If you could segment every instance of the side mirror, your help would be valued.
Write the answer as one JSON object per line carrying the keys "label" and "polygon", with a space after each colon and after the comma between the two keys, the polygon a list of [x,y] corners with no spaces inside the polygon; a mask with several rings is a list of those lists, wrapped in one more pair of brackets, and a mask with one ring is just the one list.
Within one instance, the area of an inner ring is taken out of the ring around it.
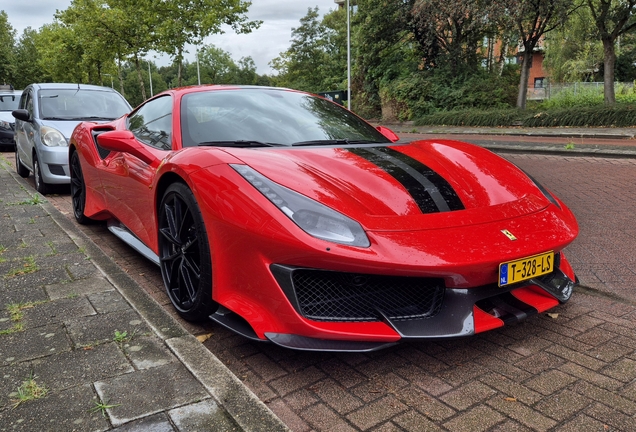
{"label": "side mirror", "polygon": [[395,142],[399,140],[399,136],[389,128],[382,126],[377,126],[377,130],[384,136],[392,142]]}
{"label": "side mirror", "polygon": [[97,143],[103,148],[110,151],[126,153],[130,154],[149,164],[150,164],[158,159],[143,145],[139,143],[130,131],[125,131],[117,130],[113,131],[103,132],[97,136]]}
{"label": "side mirror", "polygon": [[25,121],[26,122],[30,122],[31,118],[30,114],[27,110],[23,109],[16,109],[18,110],[13,110],[12,113],[13,117],[19,120]]}

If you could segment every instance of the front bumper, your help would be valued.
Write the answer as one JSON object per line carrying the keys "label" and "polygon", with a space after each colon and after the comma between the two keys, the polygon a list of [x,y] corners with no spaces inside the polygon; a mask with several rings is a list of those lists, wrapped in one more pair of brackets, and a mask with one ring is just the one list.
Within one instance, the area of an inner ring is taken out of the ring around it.
{"label": "front bumper", "polygon": [[9,130],[2,128],[0,128],[0,145],[5,146],[10,146],[14,148],[15,146],[14,130]]}
{"label": "front bumper", "polygon": [[40,160],[40,165],[43,181],[49,184],[70,184],[70,174],[68,162],[68,147],[49,147],[39,146],[38,153]]}
{"label": "front bumper", "polygon": [[[412,340],[450,338],[468,336],[523,321],[527,318],[552,308],[569,299],[576,284],[576,279],[566,258],[561,252],[555,270],[550,274],[501,289],[495,284],[469,289],[443,289],[443,299],[438,306],[417,308],[414,309],[422,313],[411,318],[405,317],[383,308],[388,303],[379,301],[384,306],[376,307],[375,318],[363,318],[358,321],[380,322],[389,327],[396,335],[396,341],[352,341],[323,339],[290,334],[264,333],[268,340],[278,345],[293,349],[306,350],[364,352],[384,348],[402,340]],[[294,279],[294,272],[307,270],[293,267],[273,265],[272,272],[297,312],[307,320],[307,310],[315,310],[315,304],[310,305],[304,304],[298,298],[298,290]],[[346,309],[354,308],[362,300],[353,293],[338,298],[339,303],[351,303]],[[343,309],[333,305],[334,299],[325,300],[329,302],[328,310]],[[315,298],[315,302],[326,301]],[[330,321],[326,316],[322,321]]]}

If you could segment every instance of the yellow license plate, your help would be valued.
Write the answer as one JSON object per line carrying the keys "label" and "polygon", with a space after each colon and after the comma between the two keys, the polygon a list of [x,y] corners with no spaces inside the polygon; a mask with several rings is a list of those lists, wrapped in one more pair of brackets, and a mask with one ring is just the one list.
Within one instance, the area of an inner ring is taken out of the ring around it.
{"label": "yellow license plate", "polygon": [[543,275],[553,271],[554,259],[554,253],[551,251],[545,253],[512,261],[500,264],[499,269],[499,285],[500,287],[516,283]]}

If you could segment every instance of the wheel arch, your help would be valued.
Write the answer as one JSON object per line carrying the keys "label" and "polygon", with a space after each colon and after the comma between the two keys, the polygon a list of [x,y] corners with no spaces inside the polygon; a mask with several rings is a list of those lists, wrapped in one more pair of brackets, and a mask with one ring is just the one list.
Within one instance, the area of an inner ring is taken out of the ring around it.
{"label": "wheel arch", "polygon": [[[178,174],[174,172],[166,172],[157,182],[155,189],[155,211],[158,216],[160,208],[162,199],[168,187],[172,184],[177,182],[182,183],[186,186],[191,190],[193,189],[184,178]],[[158,222],[158,217],[157,218],[157,224]]]}

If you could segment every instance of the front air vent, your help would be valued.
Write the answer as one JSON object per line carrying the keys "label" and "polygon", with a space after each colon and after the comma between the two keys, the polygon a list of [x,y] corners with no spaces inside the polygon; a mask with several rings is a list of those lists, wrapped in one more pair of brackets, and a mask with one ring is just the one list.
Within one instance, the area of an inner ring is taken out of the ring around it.
{"label": "front air vent", "polygon": [[315,321],[350,322],[365,322],[382,321],[385,317],[391,320],[410,320],[434,317],[441,310],[445,289],[443,279],[378,275],[340,272],[278,266],[272,268],[274,274],[291,301],[302,316]]}

